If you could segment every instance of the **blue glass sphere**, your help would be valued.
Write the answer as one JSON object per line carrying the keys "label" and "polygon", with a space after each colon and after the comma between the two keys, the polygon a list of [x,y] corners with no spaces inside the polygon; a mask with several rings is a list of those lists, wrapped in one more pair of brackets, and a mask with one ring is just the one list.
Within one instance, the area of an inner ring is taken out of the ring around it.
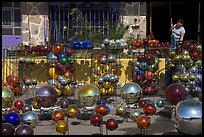
{"label": "blue glass sphere", "polygon": [[20,123],[20,117],[17,113],[13,112],[9,112],[11,113],[6,114],[4,118],[5,122],[5,123],[9,123],[13,125],[15,127],[19,125]]}

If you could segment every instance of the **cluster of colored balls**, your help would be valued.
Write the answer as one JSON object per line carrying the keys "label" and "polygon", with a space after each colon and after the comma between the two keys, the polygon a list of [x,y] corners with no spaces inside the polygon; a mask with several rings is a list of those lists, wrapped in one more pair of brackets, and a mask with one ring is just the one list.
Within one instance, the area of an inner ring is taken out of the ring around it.
{"label": "cluster of colored balls", "polygon": [[140,85],[141,86],[143,90],[143,94],[146,95],[152,95],[157,93],[158,91],[158,87],[156,83],[157,83],[156,74],[158,73],[156,73],[158,69],[158,63],[159,63],[157,58],[156,58],[152,55],[137,55],[137,61],[135,62],[133,62],[134,70],[133,81]]}
{"label": "cluster of colored balls", "polygon": [[92,42],[90,40],[78,41],[80,40],[77,40],[70,42],[67,47],[71,49],[92,49],[93,47]]}
{"label": "cluster of colored balls", "polygon": [[107,38],[103,40],[103,44],[101,44],[101,49],[116,49],[125,48],[128,46],[127,43],[123,40],[125,39],[115,39],[117,40],[111,39],[111,40]]}

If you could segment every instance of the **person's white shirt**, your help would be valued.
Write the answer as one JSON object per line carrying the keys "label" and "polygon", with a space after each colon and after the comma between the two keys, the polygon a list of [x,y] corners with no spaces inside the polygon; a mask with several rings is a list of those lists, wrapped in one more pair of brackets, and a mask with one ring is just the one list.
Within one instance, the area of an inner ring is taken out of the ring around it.
{"label": "person's white shirt", "polygon": [[181,35],[181,33],[185,33],[185,30],[183,26],[179,27],[177,27],[176,23],[173,27],[172,32],[172,37],[176,39],[179,39]]}

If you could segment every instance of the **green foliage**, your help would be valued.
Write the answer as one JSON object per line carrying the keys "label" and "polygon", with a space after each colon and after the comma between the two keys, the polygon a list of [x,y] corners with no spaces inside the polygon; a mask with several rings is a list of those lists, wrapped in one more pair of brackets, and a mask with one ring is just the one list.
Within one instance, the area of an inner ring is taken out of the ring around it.
{"label": "green foliage", "polygon": [[76,40],[91,40],[94,45],[102,43],[105,38],[111,39],[115,39],[114,40],[122,38],[124,34],[128,29],[129,26],[124,27],[122,23],[119,21],[114,23],[113,25],[109,22],[105,22],[105,27],[107,27],[108,32],[108,36],[103,35],[102,28],[100,29],[91,27],[91,26],[87,20],[85,20],[83,16],[81,11],[79,9],[75,8],[74,7],[71,11],[72,21],[73,23],[80,22],[82,23],[82,29],[75,30],[77,29],[73,27],[72,26],[72,31],[75,32],[76,32],[74,36],[69,38],[69,41]]}

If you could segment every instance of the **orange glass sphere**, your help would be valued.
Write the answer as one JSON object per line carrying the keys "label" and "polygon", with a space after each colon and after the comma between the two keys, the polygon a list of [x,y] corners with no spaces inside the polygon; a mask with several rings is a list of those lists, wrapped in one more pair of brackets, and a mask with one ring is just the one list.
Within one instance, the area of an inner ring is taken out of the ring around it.
{"label": "orange glass sphere", "polygon": [[52,49],[52,50],[55,55],[57,55],[63,52],[64,48],[63,46],[59,44],[55,44]]}
{"label": "orange glass sphere", "polygon": [[58,110],[54,111],[54,113],[52,115],[52,120],[56,122],[60,120],[64,120],[65,115],[63,111],[59,110]]}
{"label": "orange glass sphere", "polygon": [[154,105],[150,104],[146,104],[143,108],[144,113],[147,115],[154,115],[156,112],[156,107]]}
{"label": "orange glass sphere", "polygon": [[101,104],[97,106],[96,106],[95,110],[97,115],[98,114],[102,116],[108,115],[107,114],[108,112],[107,107]]}
{"label": "orange glass sphere", "polygon": [[145,78],[148,80],[152,80],[154,77],[154,73],[150,71],[146,71],[145,74]]}
{"label": "orange glass sphere", "polygon": [[146,128],[150,126],[150,119],[146,116],[139,116],[138,118],[137,116],[136,123],[138,128]]}

